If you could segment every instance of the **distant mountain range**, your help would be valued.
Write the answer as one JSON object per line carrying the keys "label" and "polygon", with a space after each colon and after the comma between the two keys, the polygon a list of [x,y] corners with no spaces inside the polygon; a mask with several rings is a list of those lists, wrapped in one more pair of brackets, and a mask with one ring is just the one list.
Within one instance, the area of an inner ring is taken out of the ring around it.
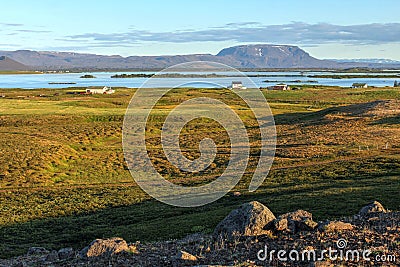
{"label": "distant mountain range", "polygon": [[69,52],[42,52],[26,50],[10,51],[0,51],[0,55],[4,58],[0,69],[11,69],[18,70],[22,69],[41,70],[114,70],[143,69],[159,69],[181,63],[192,61],[210,61],[219,62],[237,68],[311,68],[340,69],[360,67],[371,68],[396,68],[400,67],[400,63],[394,62],[358,62],[354,60],[346,62],[331,60],[321,60],[313,57],[303,50],[296,46],[280,45],[263,45],[243,45],[223,49],[217,55],[207,54],[176,55],[172,56],[134,56],[124,57],[117,55],[110,56],[91,54],[85,54]]}
{"label": "distant mountain range", "polygon": [[358,63],[367,63],[386,64],[400,64],[400,61],[396,60],[386,59],[373,58],[370,58],[366,59],[330,59],[337,62],[349,63],[347,62]]}

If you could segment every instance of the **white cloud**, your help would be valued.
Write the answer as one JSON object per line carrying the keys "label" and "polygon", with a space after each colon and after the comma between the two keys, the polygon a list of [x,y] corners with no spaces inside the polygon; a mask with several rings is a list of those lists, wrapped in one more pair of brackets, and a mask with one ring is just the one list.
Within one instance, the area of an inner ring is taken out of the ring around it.
{"label": "white cloud", "polygon": [[203,30],[183,30],[172,32],[157,32],[138,30],[133,29],[127,32],[113,33],[90,33],[68,36],[66,40],[73,41],[88,41],[115,46],[144,42],[177,43],[202,42],[219,42],[223,41],[244,42],[280,43],[290,44],[313,45],[332,43],[337,43],[357,45],[376,44],[395,43],[400,42],[400,23],[388,23],[384,24],[380,23],[369,24],[351,25],[344,26],[325,23],[311,24],[300,22],[293,22],[289,24],[277,25],[262,25],[256,22],[246,22],[242,23],[230,23],[221,27],[215,27]]}

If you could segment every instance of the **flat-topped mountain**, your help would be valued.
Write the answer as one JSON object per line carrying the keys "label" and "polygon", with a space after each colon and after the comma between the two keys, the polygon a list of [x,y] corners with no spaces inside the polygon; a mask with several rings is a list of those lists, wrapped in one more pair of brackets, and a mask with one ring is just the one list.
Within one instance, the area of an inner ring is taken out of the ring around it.
{"label": "flat-topped mountain", "polygon": [[328,64],[336,67],[338,65],[333,62],[320,60],[311,56],[303,50],[296,46],[276,45],[244,45],[222,49],[217,55],[217,57],[224,57],[229,61],[234,62],[236,66],[251,68],[258,68],[262,67],[275,68],[309,68],[314,67],[319,68],[324,67]]}
{"label": "flat-topped mountain", "polygon": [[241,45],[223,49],[217,55],[207,54],[175,55],[155,56],[134,56],[124,57],[117,55],[108,56],[106,55],[84,54],[69,52],[42,52],[26,50],[10,51],[0,51],[0,56],[5,56],[22,64],[38,70],[69,69],[87,69],[91,70],[110,69],[158,69],[163,68],[177,64],[192,61],[211,61],[223,63],[230,66],[238,68],[335,68],[339,69],[343,68],[360,67],[391,67],[391,64],[378,64],[362,62],[340,62],[316,59],[303,50],[296,46],[258,44],[260,45]]}

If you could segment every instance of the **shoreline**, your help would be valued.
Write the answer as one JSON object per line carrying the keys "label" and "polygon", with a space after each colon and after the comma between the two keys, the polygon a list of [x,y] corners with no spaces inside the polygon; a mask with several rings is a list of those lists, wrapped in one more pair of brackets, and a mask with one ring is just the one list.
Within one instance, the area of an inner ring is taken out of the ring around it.
{"label": "shoreline", "polygon": [[[400,69],[374,69],[364,68],[342,69],[332,69],[310,68],[236,68],[241,72],[263,72],[267,73],[272,72],[316,72],[333,73],[337,72],[344,73],[387,73],[400,72]],[[161,71],[164,69],[154,68],[150,68],[148,69],[145,68],[141,69],[71,69],[49,70],[26,70],[22,71],[16,70],[0,70],[0,75],[27,74],[67,74],[92,73],[96,73],[105,72],[109,73],[122,72],[152,72],[156,73]],[[186,72],[183,69],[182,72]],[[204,71],[210,71],[209,69]]]}

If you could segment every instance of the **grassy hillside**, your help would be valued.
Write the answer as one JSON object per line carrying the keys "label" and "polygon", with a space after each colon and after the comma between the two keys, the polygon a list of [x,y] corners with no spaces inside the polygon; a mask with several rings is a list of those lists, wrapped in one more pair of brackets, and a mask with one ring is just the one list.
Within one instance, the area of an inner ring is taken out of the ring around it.
{"label": "grassy hillside", "polygon": [[234,190],[243,193],[238,198],[230,194],[215,203],[196,209],[171,207],[152,200],[133,181],[125,164],[121,143],[123,115],[135,89],[116,88],[117,93],[110,95],[71,95],[66,92],[78,89],[44,89],[38,90],[0,89],[0,116],[0,233],[0,257],[7,257],[23,253],[31,246],[43,246],[54,249],[69,246],[80,248],[95,238],[120,236],[130,241],[146,241],[180,237],[189,233],[201,231],[209,232],[234,207],[244,202],[255,200],[261,201],[279,213],[300,208],[310,210],[317,218],[338,217],[356,213],[361,206],[372,200],[379,200],[389,209],[400,210],[400,200],[397,195],[400,190],[400,90],[393,88],[346,89],[334,87],[305,87],[297,91],[264,91],[275,116],[278,137],[276,158],[269,175],[262,186],[254,193],[246,191],[257,161],[258,132],[252,115],[247,106],[228,90],[216,89],[177,89],[163,97],[151,114],[147,130],[147,143],[154,165],[163,176],[177,184],[196,185],[211,181],[222,173],[228,161],[229,141],[224,130],[212,121],[200,120],[188,124],[182,132],[181,141],[188,157],[198,157],[198,142],[206,136],[217,140],[218,155],[205,176],[185,175],[168,163],[159,146],[161,126],[167,111],[187,99],[202,96],[220,99],[232,107],[244,121],[252,141],[252,155],[245,175]]}

